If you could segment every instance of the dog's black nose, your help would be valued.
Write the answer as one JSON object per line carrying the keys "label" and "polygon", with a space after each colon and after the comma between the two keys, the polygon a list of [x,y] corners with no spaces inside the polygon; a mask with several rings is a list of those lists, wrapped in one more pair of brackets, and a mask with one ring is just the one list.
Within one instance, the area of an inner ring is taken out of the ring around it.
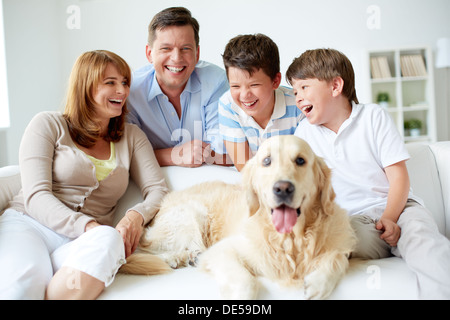
{"label": "dog's black nose", "polygon": [[291,182],[287,181],[279,181],[274,184],[273,188],[273,192],[278,198],[279,199],[284,201],[288,201],[292,200],[295,189],[295,187]]}

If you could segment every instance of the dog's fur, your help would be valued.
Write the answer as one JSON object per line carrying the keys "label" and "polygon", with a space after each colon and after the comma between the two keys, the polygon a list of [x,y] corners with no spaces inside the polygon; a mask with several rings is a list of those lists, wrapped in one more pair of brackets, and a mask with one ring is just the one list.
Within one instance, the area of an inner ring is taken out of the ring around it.
{"label": "dog's fur", "polygon": [[[252,299],[257,297],[258,287],[256,277],[262,276],[288,286],[304,287],[305,298],[327,298],[348,268],[348,257],[355,243],[355,238],[346,212],[334,203],[335,195],[331,185],[331,172],[322,159],[316,156],[306,142],[294,136],[281,136],[268,139],[242,170],[242,185],[233,185],[220,182],[209,182],[197,185],[182,191],[170,193],[164,200],[160,211],[145,232],[141,240],[140,253],[132,255],[120,272],[144,274],[166,272],[169,268],[161,267],[160,261],[154,265],[156,254],[173,268],[199,263],[200,268],[210,273],[218,281],[223,298],[240,299]],[[276,208],[282,207],[300,214],[298,218],[294,214],[274,217]],[[286,226],[284,221],[291,219]]]}

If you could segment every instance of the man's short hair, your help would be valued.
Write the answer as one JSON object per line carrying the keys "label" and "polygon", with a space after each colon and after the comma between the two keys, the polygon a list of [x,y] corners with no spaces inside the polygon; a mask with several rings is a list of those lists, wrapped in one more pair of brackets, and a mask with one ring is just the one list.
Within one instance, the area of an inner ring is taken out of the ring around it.
{"label": "man's short hair", "polygon": [[163,10],[154,16],[149,25],[148,30],[148,43],[151,47],[156,37],[156,31],[165,29],[166,27],[173,26],[182,26],[189,25],[193,27],[196,45],[198,48],[199,44],[199,24],[197,20],[192,16],[190,11],[183,7],[171,7]]}

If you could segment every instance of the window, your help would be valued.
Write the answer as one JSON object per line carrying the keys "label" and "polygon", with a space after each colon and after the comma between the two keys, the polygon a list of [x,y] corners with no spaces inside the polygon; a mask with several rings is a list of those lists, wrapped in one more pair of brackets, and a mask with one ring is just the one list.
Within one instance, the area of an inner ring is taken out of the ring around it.
{"label": "window", "polygon": [[8,92],[7,85],[6,60],[5,49],[4,33],[3,10],[3,1],[0,1],[0,128],[4,128],[9,127],[10,123],[9,116]]}

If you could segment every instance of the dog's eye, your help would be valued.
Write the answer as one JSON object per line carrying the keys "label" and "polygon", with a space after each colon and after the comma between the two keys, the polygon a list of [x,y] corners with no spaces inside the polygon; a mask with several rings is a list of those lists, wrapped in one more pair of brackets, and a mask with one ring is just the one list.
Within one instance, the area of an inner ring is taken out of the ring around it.
{"label": "dog's eye", "polygon": [[297,165],[300,166],[304,165],[305,164],[305,160],[303,158],[299,157],[297,157],[296,162]]}
{"label": "dog's eye", "polygon": [[269,157],[265,157],[267,158],[264,158],[262,163],[264,167],[265,166],[266,167],[271,165],[271,158]]}

